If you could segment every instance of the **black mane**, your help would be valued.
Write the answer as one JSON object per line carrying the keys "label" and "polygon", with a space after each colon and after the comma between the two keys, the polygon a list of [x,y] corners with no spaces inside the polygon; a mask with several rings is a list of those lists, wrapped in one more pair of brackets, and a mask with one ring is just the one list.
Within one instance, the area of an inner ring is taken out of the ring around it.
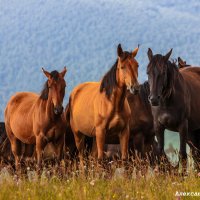
{"label": "black mane", "polygon": [[[108,98],[109,100],[110,98],[110,97],[113,91],[113,88],[117,86],[116,73],[118,62],[118,58],[115,63],[111,68],[104,76],[101,82],[100,89],[101,94],[104,90],[105,88],[106,95]],[[126,51],[124,51],[122,56],[119,58],[123,61],[129,57],[131,57],[131,53]]]}
{"label": "black mane", "polygon": [[[47,80],[44,85],[43,87],[43,91],[42,89],[40,97],[42,100],[47,100],[48,99],[49,89],[48,84],[48,80]],[[58,80],[59,76],[59,72],[55,70],[50,73],[51,74],[51,78],[53,78],[56,82]]]}
{"label": "black mane", "polygon": [[101,82],[100,89],[101,94],[105,89],[106,95],[109,99],[113,91],[113,88],[117,86],[116,73],[117,68],[118,60],[117,60],[110,70],[105,74]]}
{"label": "black mane", "polygon": [[148,98],[150,94],[150,89],[148,81],[145,81],[144,83],[140,85],[139,92],[139,94],[144,104],[145,105],[149,105],[150,103]]}

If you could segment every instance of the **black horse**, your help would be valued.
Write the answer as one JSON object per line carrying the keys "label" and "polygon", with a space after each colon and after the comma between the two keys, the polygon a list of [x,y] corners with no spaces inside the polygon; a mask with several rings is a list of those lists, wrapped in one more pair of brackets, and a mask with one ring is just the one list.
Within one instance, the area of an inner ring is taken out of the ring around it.
{"label": "black horse", "polygon": [[188,67],[178,70],[178,68],[174,62],[168,61],[172,51],[171,49],[165,56],[160,55],[162,54],[153,55],[151,48],[148,51],[149,63],[147,67],[147,71],[150,88],[150,92],[149,99],[152,106],[152,112],[154,119],[154,128],[158,141],[159,155],[162,156],[164,152],[164,130],[167,129],[179,132],[180,138],[180,157],[183,165],[185,169],[185,166],[187,157],[186,148],[186,142],[190,145],[196,166],[199,166],[200,158],[199,154],[200,146],[200,77],[200,67]]}

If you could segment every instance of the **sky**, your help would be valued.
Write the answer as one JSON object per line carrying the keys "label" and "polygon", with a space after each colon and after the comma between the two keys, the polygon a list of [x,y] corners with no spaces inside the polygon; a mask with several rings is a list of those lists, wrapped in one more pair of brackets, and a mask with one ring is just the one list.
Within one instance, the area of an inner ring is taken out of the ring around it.
{"label": "sky", "polygon": [[67,83],[66,94],[64,105],[68,103],[68,97],[73,87],[80,83],[87,81],[99,81],[106,72],[113,64],[117,58],[116,51],[117,46],[120,42],[125,50],[131,51],[140,43],[140,49],[136,58],[139,63],[139,79],[141,83],[147,79],[146,72],[146,67],[148,63],[147,51],[149,47],[156,53],[166,54],[173,47],[172,59],[176,59],[179,55],[190,64],[200,66],[200,1],[196,0],[178,0],[174,1],[170,0],[104,0],[40,0],[0,0],[0,121],[4,121],[3,113],[7,102],[14,93],[20,91],[29,91],[40,93],[46,79],[41,70],[42,67],[49,71],[56,70],[61,71],[65,65],[69,69],[65,78]]}

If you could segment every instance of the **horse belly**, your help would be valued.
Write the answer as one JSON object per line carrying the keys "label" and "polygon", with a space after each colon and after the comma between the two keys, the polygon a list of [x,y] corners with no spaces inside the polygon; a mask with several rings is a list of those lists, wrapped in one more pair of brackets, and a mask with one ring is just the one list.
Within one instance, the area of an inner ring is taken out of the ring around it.
{"label": "horse belly", "polygon": [[89,116],[89,112],[88,114],[85,112],[80,112],[76,113],[76,111],[73,115],[73,123],[72,127],[74,127],[74,128],[82,133],[83,133],[88,136],[95,136],[95,130],[93,116]]}
{"label": "horse belly", "polygon": [[25,93],[18,93],[14,96],[12,97],[7,106],[6,109],[5,121],[10,128],[12,133],[8,133],[8,134],[12,134],[22,142],[24,143],[31,144],[35,143],[35,137],[33,133],[32,114],[31,110],[34,103],[38,96],[39,95],[23,92]]}
{"label": "horse belly", "polygon": [[20,118],[16,119],[15,119],[11,121],[11,129],[13,133],[18,139],[24,143],[29,144],[34,144],[35,142],[35,134],[34,136],[32,125],[29,123],[27,123],[27,120],[20,120]]}

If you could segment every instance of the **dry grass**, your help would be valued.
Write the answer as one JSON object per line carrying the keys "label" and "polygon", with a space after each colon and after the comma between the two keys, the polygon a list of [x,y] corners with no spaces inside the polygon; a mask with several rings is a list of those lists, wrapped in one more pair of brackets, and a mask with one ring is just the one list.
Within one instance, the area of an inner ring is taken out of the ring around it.
{"label": "dry grass", "polygon": [[[115,162],[109,163],[110,167],[109,172],[98,168],[94,163],[90,163],[87,170],[85,166],[82,171],[73,166],[70,168],[63,165],[62,170],[63,176],[59,177],[55,167],[44,168],[40,178],[39,178],[34,170],[28,169],[27,175],[16,176],[8,167],[1,168],[0,175],[0,199],[52,199],[88,200],[101,200],[122,199],[120,200],[129,199],[143,199],[147,200],[150,199],[154,200],[159,199],[165,200],[178,199],[175,195],[177,191],[182,192],[200,192],[200,178],[197,173],[191,168],[189,169],[188,176],[182,176],[166,174],[162,175],[155,171],[149,168],[146,176],[137,176],[135,169],[129,170],[128,175],[124,173],[123,168],[118,168],[118,166]],[[187,199],[198,199],[198,197],[187,197]],[[180,199],[186,199],[181,197]]]}

